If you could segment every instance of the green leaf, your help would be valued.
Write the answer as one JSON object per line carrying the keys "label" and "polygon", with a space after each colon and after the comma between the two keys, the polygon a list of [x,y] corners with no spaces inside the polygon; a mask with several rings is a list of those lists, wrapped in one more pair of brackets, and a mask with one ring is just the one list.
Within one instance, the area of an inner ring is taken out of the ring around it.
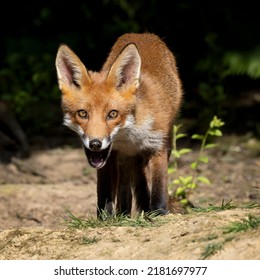
{"label": "green leaf", "polygon": [[199,159],[199,161],[204,163],[208,163],[208,157],[206,156],[202,156],[200,157],[199,157],[198,161]]}
{"label": "green leaf", "polygon": [[185,148],[184,148],[180,150],[179,151],[180,156],[181,155],[189,153],[193,150]]}
{"label": "green leaf", "polygon": [[179,179],[175,179],[174,181],[173,179],[173,184],[180,184],[180,180]]}
{"label": "green leaf", "polygon": [[176,171],[175,168],[171,167],[169,167],[168,170],[168,174],[171,174],[175,172]]}
{"label": "green leaf", "polygon": [[200,134],[193,134],[191,138],[193,139],[202,140],[203,140],[204,136]]}
{"label": "green leaf", "polygon": [[198,162],[194,162],[192,163],[191,163],[190,167],[194,170],[197,168],[198,164]]}
{"label": "green leaf", "polygon": [[188,134],[183,134],[181,133],[176,135],[176,140],[182,138],[186,137],[187,135]]}
{"label": "green leaf", "polygon": [[210,144],[205,145],[204,149],[208,149],[213,148],[219,145],[217,144],[210,143]]}
{"label": "green leaf", "polygon": [[214,116],[213,120],[210,122],[210,128],[220,127],[224,125],[225,123],[220,120],[222,119],[218,119],[217,116]]}
{"label": "green leaf", "polygon": [[209,133],[210,135],[219,137],[223,135],[222,134],[221,130],[217,129],[213,129],[209,131]]}
{"label": "green leaf", "polygon": [[210,128],[214,128],[216,125],[217,121],[217,117],[215,115],[214,117],[210,123]]}
{"label": "green leaf", "polygon": [[174,150],[173,149],[172,154],[173,156],[177,158],[180,158],[180,155],[178,151]]}
{"label": "green leaf", "polygon": [[177,134],[178,130],[182,127],[182,124],[178,124],[180,125],[174,125],[173,128],[174,134]]}
{"label": "green leaf", "polygon": [[188,199],[184,198],[185,199],[181,199],[180,202],[181,204],[185,206],[188,205]]}
{"label": "green leaf", "polygon": [[185,188],[181,187],[178,187],[175,193],[177,197],[178,196],[185,196]]}
{"label": "green leaf", "polygon": [[182,185],[186,186],[192,182],[193,177],[191,176],[187,176],[185,177],[181,176],[179,177],[181,184],[184,184]]}
{"label": "green leaf", "polygon": [[193,182],[189,184],[189,188],[194,189],[198,186],[195,182]]}
{"label": "green leaf", "polygon": [[209,185],[211,184],[209,180],[209,179],[204,176],[198,176],[196,179],[201,182],[206,184]]}

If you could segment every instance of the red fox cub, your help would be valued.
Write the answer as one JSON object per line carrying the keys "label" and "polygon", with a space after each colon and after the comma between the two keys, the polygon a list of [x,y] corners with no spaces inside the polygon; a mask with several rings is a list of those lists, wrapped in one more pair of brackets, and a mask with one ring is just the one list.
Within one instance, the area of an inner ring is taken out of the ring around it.
{"label": "red fox cub", "polygon": [[174,56],[163,42],[157,35],[146,33],[144,34],[125,34],[117,40],[100,72],[94,72],[87,70],[77,55],[67,45],[61,45],[57,53],[56,62],[57,74],[59,87],[62,93],[62,106],[64,113],[64,124],[77,133],[82,140],[87,158],[90,165],[97,169],[97,211],[98,217],[104,210],[110,214],[117,213],[132,214],[132,201],[135,201],[135,210],[148,212],[155,211],[159,214],[167,214],[168,208],[167,173],[168,162],[171,151],[173,122],[181,104],[182,94],[182,88]]}

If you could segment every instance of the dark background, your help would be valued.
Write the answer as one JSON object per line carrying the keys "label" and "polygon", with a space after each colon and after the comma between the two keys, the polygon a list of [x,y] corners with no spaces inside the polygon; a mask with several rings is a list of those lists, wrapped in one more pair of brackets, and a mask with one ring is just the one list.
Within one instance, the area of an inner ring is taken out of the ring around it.
{"label": "dark background", "polygon": [[192,121],[194,130],[198,132],[206,127],[215,114],[226,123],[224,130],[228,133],[244,134],[249,132],[259,136],[260,132],[259,114],[260,100],[260,19],[257,1],[189,1],[185,0],[175,1],[152,0],[148,1],[132,0],[93,0],[75,1],[10,1],[0,8],[0,99],[9,101],[18,120],[29,138],[37,135],[56,136],[63,132],[60,105],[60,94],[57,84],[55,64],[55,58],[59,44],[66,43],[75,51],[89,69],[99,71],[117,37],[127,32],[153,32],[160,36],[174,53],[176,57],[185,93],[180,119],[188,119]]}

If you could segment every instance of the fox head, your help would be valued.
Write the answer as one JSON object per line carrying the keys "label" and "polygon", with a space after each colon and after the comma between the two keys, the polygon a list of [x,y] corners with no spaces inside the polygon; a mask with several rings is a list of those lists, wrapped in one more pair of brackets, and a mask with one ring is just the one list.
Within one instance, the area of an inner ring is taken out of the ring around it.
{"label": "fox head", "polygon": [[59,88],[62,93],[62,106],[64,113],[64,124],[70,128],[78,134],[83,142],[87,157],[90,165],[95,168],[102,168],[105,164],[110,154],[114,139],[119,131],[126,126],[129,121],[129,116],[133,117],[136,99],[136,92],[140,84],[141,59],[138,50],[134,44],[128,44],[119,54],[108,70],[103,70],[99,72],[88,71],[77,55],[66,45],[62,45],[59,47],[56,59],[56,65]]}

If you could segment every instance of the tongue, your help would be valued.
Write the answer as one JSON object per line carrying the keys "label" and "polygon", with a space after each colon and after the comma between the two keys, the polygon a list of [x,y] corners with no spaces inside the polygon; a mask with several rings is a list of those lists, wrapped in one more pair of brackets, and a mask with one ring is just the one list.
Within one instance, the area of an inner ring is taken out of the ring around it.
{"label": "tongue", "polygon": [[90,159],[90,163],[94,168],[98,168],[102,166],[104,161],[103,157],[101,152],[95,152],[91,153]]}

